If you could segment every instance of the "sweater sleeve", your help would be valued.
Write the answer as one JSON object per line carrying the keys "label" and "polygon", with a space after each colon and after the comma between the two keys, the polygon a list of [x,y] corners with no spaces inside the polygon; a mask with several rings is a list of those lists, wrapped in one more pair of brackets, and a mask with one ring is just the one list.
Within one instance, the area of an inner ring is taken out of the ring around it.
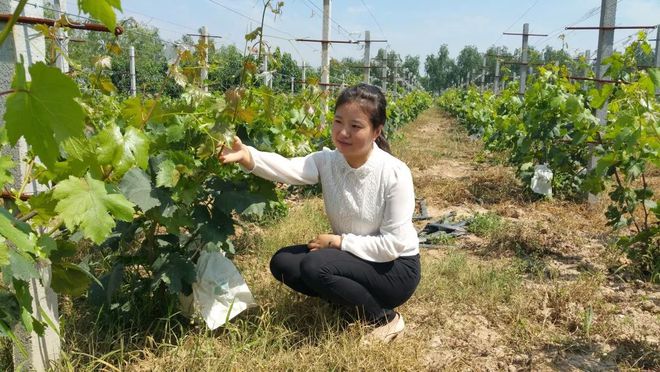
{"label": "sweater sleeve", "polygon": [[387,183],[385,198],[385,209],[382,223],[379,229],[380,235],[364,236],[347,233],[342,235],[341,249],[349,252],[363,259],[374,262],[388,262],[398,258],[404,250],[419,243],[416,231],[412,223],[412,218],[415,206],[415,200],[412,176],[408,168],[403,164],[394,167],[392,174]]}
{"label": "sweater sleeve", "polygon": [[247,171],[268,180],[278,182],[294,185],[310,184],[315,184],[319,182],[319,172],[317,162],[323,154],[320,152],[316,152],[303,157],[287,158],[275,153],[260,151],[251,146],[247,146],[254,161],[255,165],[253,169]]}

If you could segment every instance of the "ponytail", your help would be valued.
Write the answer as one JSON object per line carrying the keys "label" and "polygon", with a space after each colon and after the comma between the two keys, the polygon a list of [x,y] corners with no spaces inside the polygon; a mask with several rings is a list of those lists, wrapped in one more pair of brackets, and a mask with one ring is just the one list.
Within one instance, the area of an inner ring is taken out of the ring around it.
{"label": "ponytail", "polygon": [[375,141],[378,147],[382,150],[390,154],[391,154],[391,151],[390,146],[382,131],[381,131],[380,135],[377,137]]}

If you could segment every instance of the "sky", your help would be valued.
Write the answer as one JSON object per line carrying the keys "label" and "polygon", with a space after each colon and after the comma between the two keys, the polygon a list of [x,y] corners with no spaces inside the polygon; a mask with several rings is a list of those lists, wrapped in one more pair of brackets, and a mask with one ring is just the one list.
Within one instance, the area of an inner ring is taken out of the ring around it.
{"label": "sky", "polygon": [[[465,45],[475,45],[481,53],[492,45],[505,46],[512,50],[521,46],[521,36],[504,36],[502,32],[522,32],[523,23],[529,23],[530,33],[548,34],[548,37],[530,37],[530,45],[540,49],[548,45],[558,49],[564,45],[572,55],[588,50],[596,51],[598,31],[565,31],[565,26],[598,26],[601,0],[406,0],[331,0],[331,40],[349,40],[364,39],[364,30],[370,30],[371,39],[385,39],[388,43],[372,43],[372,58],[378,48],[387,47],[403,56],[407,55],[420,56],[422,63],[427,55],[436,53],[442,44],[447,44],[451,55],[454,59]],[[257,27],[265,0],[120,0],[124,11],[119,17],[132,17],[145,24],[158,28],[162,39],[174,41],[187,33],[198,33],[201,26],[206,26],[210,34],[223,37],[215,40],[216,45],[234,44],[242,50],[245,44],[244,34]],[[320,66],[322,46],[318,43],[297,42],[292,39],[301,38],[321,39],[323,0],[285,0],[281,14],[266,13],[265,28],[266,41],[272,48],[279,47],[293,56],[297,60],[312,66]],[[645,26],[660,24],[660,0],[619,0],[616,4],[616,25]],[[332,58],[364,58],[363,45],[343,44],[332,44],[330,50]],[[615,30],[615,48],[622,48],[634,30]],[[68,0],[69,11],[77,13],[76,1]],[[657,30],[650,30],[653,39]]]}

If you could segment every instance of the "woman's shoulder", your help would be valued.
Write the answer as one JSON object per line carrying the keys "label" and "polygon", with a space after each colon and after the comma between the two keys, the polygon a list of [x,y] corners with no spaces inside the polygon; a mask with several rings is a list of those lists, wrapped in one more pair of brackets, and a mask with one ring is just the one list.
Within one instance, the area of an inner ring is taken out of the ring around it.
{"label": "woman's shoulder", "polygon": [[314,152],[309,155],[313,158],[318,167],[322,167],[326,166],[332,162],[336,156],[335,151],[324,146],[322,149]]}
{"label": "woman's shoulder", "polygon": [[384,172],[388,177],[390,179],[394,180],[398,180],[402,178],[412,179],[412,175],[410,170],[406,163],[401,160],[393,155],[385,151],[380,150],[381,163],[383,167]]}
{"label": "woman's shoulder", "polygon": [[406,163],[401,160],[393,155],[379,148],[379,152],[382,159],[382,164],[388,169],[392,169],[396,171],[404,171],[410,173],[410,170]]}

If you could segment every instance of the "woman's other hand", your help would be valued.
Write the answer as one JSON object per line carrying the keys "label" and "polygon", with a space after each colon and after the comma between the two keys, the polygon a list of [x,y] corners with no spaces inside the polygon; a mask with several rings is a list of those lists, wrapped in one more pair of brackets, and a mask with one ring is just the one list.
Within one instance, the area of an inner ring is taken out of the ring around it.
{"label": "woman's other hand", "polygon": [[245,168],[249,170],[253,169],[255,164],[249,151],[245,145],[243,145],[239,137],[234,136],[233,142],[231,148],[223,146],[220,151],[218,158],[223,164],[234,163],[238,163]]}
{"label": "woman's other hand", "polygon": [[320,249],[328,248],[341,249],[341,236],[332,234],[320,234],[314,239],[309,242],[307,246],[312,251]]}

